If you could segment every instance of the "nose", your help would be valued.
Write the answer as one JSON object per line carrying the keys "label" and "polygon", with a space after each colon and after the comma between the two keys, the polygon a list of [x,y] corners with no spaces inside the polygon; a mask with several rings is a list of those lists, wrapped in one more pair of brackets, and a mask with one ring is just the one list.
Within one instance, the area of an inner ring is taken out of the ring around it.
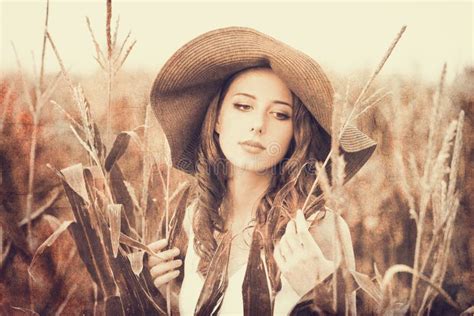
{"label": "nose", "polygon": [[257,129],[253,127],[251,129],[252,133],[254,131],[256,131],[256,133],[261,134],[262,133],[262,129],[260,128],[259,130],[257,127]]}
{"label": "nose", "polygon": [[262,112],[262,114],[256,114],[252,122],[250,131],[259,134],[261,134],[265,132],[265,124],[266,124],[265,120],[265,116]]}

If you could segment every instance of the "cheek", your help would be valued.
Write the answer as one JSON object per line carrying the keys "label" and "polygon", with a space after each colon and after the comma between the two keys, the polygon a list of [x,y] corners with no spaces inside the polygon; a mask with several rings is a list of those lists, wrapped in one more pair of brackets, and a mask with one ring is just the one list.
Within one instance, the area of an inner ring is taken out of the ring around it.
{"label": "cheek", "polygon": [[285,142],[286,142],[287,147],[288,147],[293,137],[294,129],[292,124],[290,124],[290,126],[286,129],[283,137]]}
{"label": "cheek", "polygon": [[227,139],[234,139],[238,135],[241,133],[242,125],[243,124],[239,124],[240,120],[238,119],[232,119],[227,116],[223,115],[221,119],[220,130],[220,137]]}
{"label": "cheek", "polygon": [[234,120],[223,114],[220,121],[219,145],[225,156],[229,159],[229,155],[232,156],[235,149],[235,145],[238,141],[238,137],[242,134],[241,129],[242,128],[239,124],[239,120]]}
{"label": "cheek", "polygon": [[275,129],[274,137],[273,141],[281,146],[284,151],[283,155],[284,154],[285,154],[289,146],[293,136],[293,128],[292,124],[289,124],[285,126],[277,126],[279,127]]}
{"label": "cheek", "polygon": [[291,124],[286,125],[278,124],[273,128],[271,134],[270,132],[271,137],[269,139],[267,151],[268,155],[273,158],[271,158],[274,163],[284,158],[289,148],[291,141],[293,137],[293,128]]}

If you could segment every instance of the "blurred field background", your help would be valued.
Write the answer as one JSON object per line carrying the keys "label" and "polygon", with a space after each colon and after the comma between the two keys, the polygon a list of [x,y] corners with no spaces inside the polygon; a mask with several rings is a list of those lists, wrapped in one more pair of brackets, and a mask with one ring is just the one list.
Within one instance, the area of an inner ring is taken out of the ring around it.
{"label": "blurred field background", "polygon": [[[28,97],[37,102],[38,92],[56,79],[56,73],[45,73],[43,88],[38,86],[38,76],[24,74],[24,81],[17,71],[3,72],[0,81],[0,219],[0,307],[10,312],[16,307],[35,311],[40,314],[71,314],[90,313],[93,309],[95,290],[88,273],[77,252],[74,241],[68,233],[61,234],[37,259],[34,255],[39,247],[63,222],[74,218],[58,177],[47,165],[60,170],[77,163],[90,164],[89,157],[69,128],[70,122],[63,109],[79,122],[81,118],[65,80],[61,78],[42,109],[36,125],[28,104]],[[474,304],[474,170],[473,166],[474,156],[474,67],[467,65],[444,83],[442,97],[437,96],[438,79],[429,81],[414,77],[397,75],[381,75],[370,89],[378,103],[358,120],[359,127],[379,143],[375,154],[357,175],[346,186],[346,211],[344,216],[351,229],[358,270],[372,277],[379,273],[383,275],[394,264],[414,265],[416,226],[410,212],[410,196],[407,192],[407,174],[410,178],[415,170],[421,171],[427,156],[428,134],[437,98],[441,98],[440,122],[435,126],[440,140],[446,134],[451,121],[457,119],[460,111],[464,110],[463,146],[456,188],[460,195],[460,203],[453,227],[448,264],[442,287],[464,310]],[[114,78],[110,108],[108,104],[107,74],[99,69],[95,74],[84,75],[71,74],[72,81],[82,87],[91,107],[91,112],[102,134],[106,136],[104,142],[109,150],[118,132],[135,130],[141,138],[151,86],[156,73],[149,71],[119,71]],[[347,94],[353,103],[373,69],[367,69],[348,74],[328,71],[339,97]],[[119,163],[127,179],[137,189],[142,185],[143,161],[144,151],[132,143]],[[396,275],[392,290],[400,302],[407,300],[410,294],[411,278],[409,274]],[[459,314],[460,310],[455,309],[438,296],[430,310],[433,315]],[[374,309],[361,294],[359,298],[359,313],[364,314],[374,313]],[[172,187],[188,179],[183,173],[172,172]],[[429,202],[427,216],[427,225],[431,228],[435,220]],[[154,151],[163,139],[159,134],[146,150]],[[29,230],[26,211],[29,207],[33,213]],[[411,198],[418,200],[419,191],[414,188]],[[32,169],[35,173],[30,191],[29,186]],[[428,237],[420,243],[426,247],[430,241]],[[442,60],[439,65],[439,79],[443,71]],[[400,160],[409,172],[400,169]],[[31,160],[33,147],[36,156]],[[107,136],[107,124],[111,127]]]}

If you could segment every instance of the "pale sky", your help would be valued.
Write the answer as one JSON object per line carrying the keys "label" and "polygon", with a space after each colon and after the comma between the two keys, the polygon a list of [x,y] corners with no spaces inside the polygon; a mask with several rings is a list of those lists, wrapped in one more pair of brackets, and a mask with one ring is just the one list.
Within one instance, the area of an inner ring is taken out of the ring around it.
{"label": "pale sky", "polygon": [[[394,37],[403,25],[407,25],[407,30],[383,71],[386,74],[414,75],[429,81],[437,81],[443,64],[448,63],[448,79],[451,79],[467,65],[473,65],[473,1],[452,1],[438,2],[426,1],[410,2],[366,1],[324,2],[320,1],[288,2],[265,1],[256,3],[247,1],[234,2],[226,1],[213,2],[191,1],[186,2],[140,1],[113,1],[113,19],[120,17],[119,39],[123,39],[130,29],[137,43],[125,65],[125,69],[142,69],[155,74],[168,57],[182,45],[201,33],[220,27],[235,25],[252,27],[283,41],[313,57],[327,70],[342,73],[365,69],[374,69]],[[105,1],[82,1],[50,0],[49,30],[67,67],[71,72],[86,74],[96,71],[99,67],[93,58],[95,51],[85,21],[85,16],[89,17],[100,43],[105,45]],[[0,6],[1,28],[1,72],[16,70],[15,57],[10,42],[14,42],[24,68],[32,70],[32,50],[39,64],[46,1],[2,1]],[[50,49],[46,65],[46,71],[57,71],[58,65]]]}

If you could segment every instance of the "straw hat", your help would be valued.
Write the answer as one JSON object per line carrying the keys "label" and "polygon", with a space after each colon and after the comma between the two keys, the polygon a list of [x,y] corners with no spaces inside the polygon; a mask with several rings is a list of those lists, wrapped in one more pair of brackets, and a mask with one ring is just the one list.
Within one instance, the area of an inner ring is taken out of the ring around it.
{"label": "straw hat", "polygon": [[[331,135],[332,104],[334,91],[329,80],[318,63],[305,54],[274,38],[250,28],[240,27],[227,27],[205,33],[192,40],[179,49],[166,63],[159,72],[154,82],[151,93],[151,104],[168,140],[174,167],[191,174],[194,172],[200,133],[209,103],[216,101],[221,87],[227,78],[239,71],[247,68],[259,66],[269,66],[287,85],[291,91],[297,95],[321,126]],[[369,158],[375,149],[376,143],[354,126],[349,126],[342,135],[340,143],[346,162],[346,180],[353,176]]]}

